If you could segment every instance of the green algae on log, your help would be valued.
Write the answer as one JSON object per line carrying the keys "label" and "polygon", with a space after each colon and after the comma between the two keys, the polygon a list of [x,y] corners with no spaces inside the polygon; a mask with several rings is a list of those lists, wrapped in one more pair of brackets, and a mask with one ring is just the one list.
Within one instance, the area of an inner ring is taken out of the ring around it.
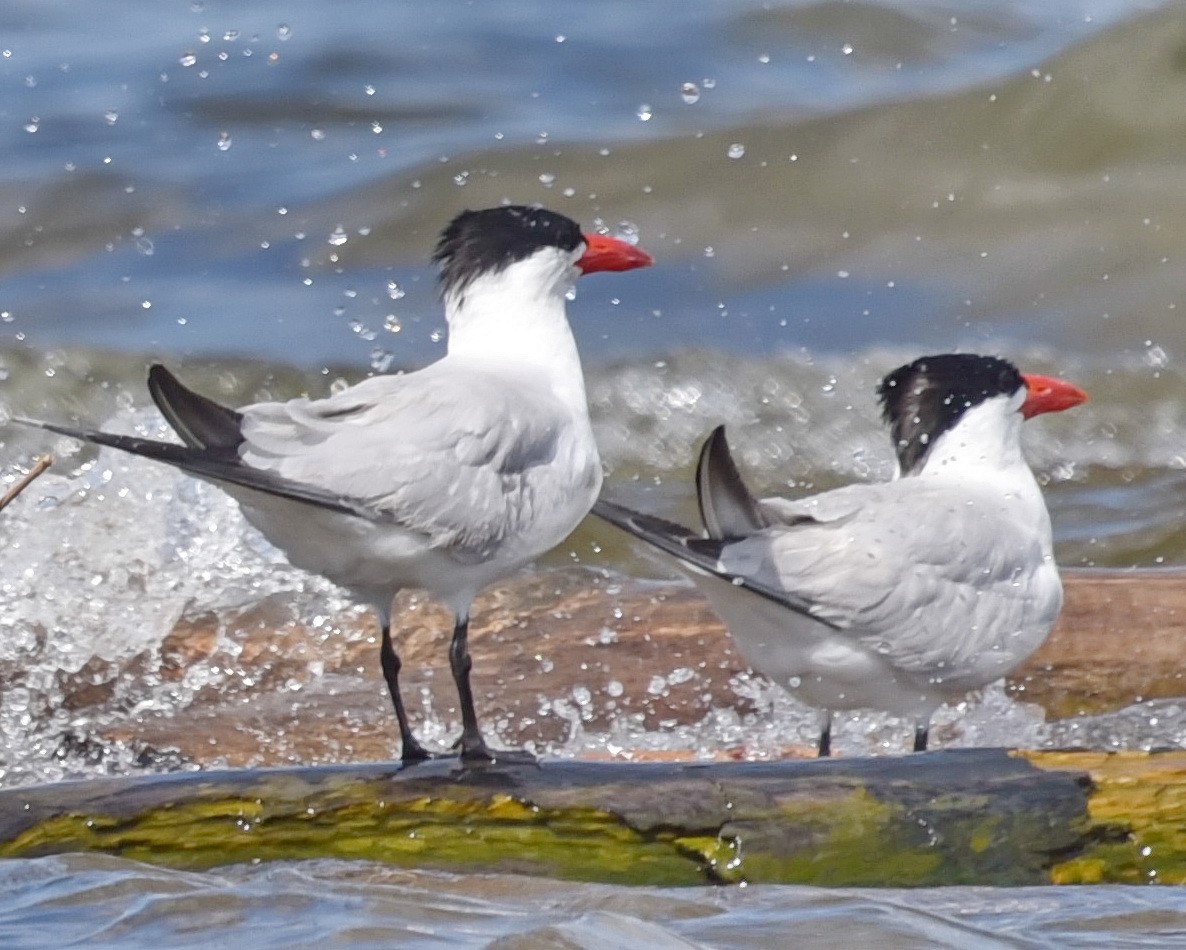
{"label": "green algae on log", "polygon": [[[462,768],[455,760],[440,760],[405,769],[395,765],[343,766],[104,779],[0,792],[0,857],[32,856],[75,851],[103,851],[170,867],[201,868],[246,861],[335,857],[368,859],[409,867],[525,873],[577,880],[648,884],[787,882],[841,885],[1038,884],[1054,881],[1054,871],[1081,857],[1107,861],[1094,851],[1102,839],[1089,814],[1090,781],[1068,760],[1049,770],[1004,750],[950,750],[910,756],[765,763],[605,763],[554,761],[535,764]],[[1116,839],[1116,823],[1108,818],[1108,834]]]}
{"label": "green algae on log", "polygon": [[1186,753],[1180,750],[1160,752],[1030,752],[1022,754],[1041,769],[1086,770],[1093,784],[1088,799],[1089,822],[1086,846],[1064,856],[1050,869],[1053,883],[1145,883],[1186,884]]}

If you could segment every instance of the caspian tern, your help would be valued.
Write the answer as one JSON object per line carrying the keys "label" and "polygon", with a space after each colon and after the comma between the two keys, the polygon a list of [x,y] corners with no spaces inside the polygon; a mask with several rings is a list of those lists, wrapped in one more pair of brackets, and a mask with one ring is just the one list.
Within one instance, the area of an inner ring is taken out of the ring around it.
{"label": "caspian tern", "polygon": [[923,357],[885,376],[878,392],[894,443],[898,469],[895,480],[878,484],[856,484],[797,500],[754,499],[739,476],[721,425],[705,440],[695,481],[707,538],[680,526],[601,499],[594,513],[678,559],[721,617],[750,666],[822,713],[818,754],[830,755],[832,711],[867,707],[914,719],[916,751],[925,751],[930,719],[936,707],[1005,676],[1043,643],[1061,608],[1062,586],[1053,557],[1050,519],[1039,487],[1021,452],[1021,421],[1042,413],[1066,410],[1088,398],[1079,388],[1055,378],[1022,374],[1006,360],[967,354]]}
{"label": "caspian tern", "polygon": [[560,543],[587,514],[601,486],[601,464],[589,421],[581,364],[566,314],[566,298],[580,274],[634,269],[653,263],[643,250],[607,235],[584,234],[573,220],[543,208],[508,206],[461,213],[446,227],[435,250],[449,334],[445,357],[415,373],[372,377],[328,398],[258,403],[235,411],[189,391],[164,366],[153,365],[147,381],[152,398],[184,446],[32,420],[14,420],[161,461],[219,486],[239,502],[245,517],[296,566],[331,579],[377,610],[382,632],[381,663],[398,722],[405,764],[430,757],[411,731],[399,688],[400,662],[390,635],[393,596],[404,587],[424,589],[448,606],[455,618],[449,656],[462,719],[460,754],[465,761],[494,760],[479,728],[471,687],[467,633],[471,603],[479,591]]}

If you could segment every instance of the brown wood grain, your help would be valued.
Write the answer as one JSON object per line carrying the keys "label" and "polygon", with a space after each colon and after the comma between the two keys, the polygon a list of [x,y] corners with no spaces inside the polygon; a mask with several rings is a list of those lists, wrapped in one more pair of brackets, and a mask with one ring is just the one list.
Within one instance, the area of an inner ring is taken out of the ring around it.
{"label": "brown wood grain", "polygon": [[[747,668],[721,624],[693,588],[570,569],[520,575],[486,592],[476,605],[471,635],[478,713],[509,743],[564,741],[574,728],[603,733],[621,716],[652,732],[700,722],[715,708],[736,708],[742,715],[755,712],[730,682]],[[386,759],[398,753],[390,706],[380,675],[373,620],[366,611],[349,611],[313,627],[279,594],[227,616],[197,611],[183,618],[154,657],[139,656],[124,669],[92,670],[73,687],[67,681],[65,703],[75,710],[109,701],[107,681],[156,669],[165,680],[177,680],[195,663],[221,671],[180,714],[150,714],[103,728],[103,737],[154,749],[176,749],[185,760],[241,765]],[[1114,710],[1148,698],[1186,696],[1186,573],[1069,571],[1063,615],[1046,644],[1008,680],[1016,697],[1043,706],[1051,718]],[[434,720],[456,724],[455,696],[447,665],[448,614],[421,596],[402,595],[396,617],[397,639],[405,664],[405,697],[415,721],[430,711]],[[786,754],[810,751],[787,746]]]}

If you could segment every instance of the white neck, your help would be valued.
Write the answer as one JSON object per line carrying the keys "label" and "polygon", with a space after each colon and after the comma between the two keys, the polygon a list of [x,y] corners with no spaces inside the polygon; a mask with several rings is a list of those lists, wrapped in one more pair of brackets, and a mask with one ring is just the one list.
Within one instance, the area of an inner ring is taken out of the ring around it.
{"label": "white neck", "polygon": [[969,410],[955,427],[942,434],[931,450],[922,469],[915,474],[917,478],[950,480],[985,485],[993,493],[1009,498],[1011,511],[1019,506],[1027,523],[1037,526],[1048,554],[1052,546],[1049,516],[1040,488],[1021,450],[1021,426],[1024,420],[1018,409],[1026,396],[1023,390],[1003,404],[1001,398],[986,401]]}
{"label": "white neck", "polygon": [[496,273],[479,276],[458,292],[445,297],[446,318],[449,324],[448,357],[513,371],[517,366],[545,377],[558,397],[577,413],[587,414],[586,396],[578,352],[566,315],[566,298],[580,273],[573,265],[574,254],[547,247],[526,260],[517,262]]}
{"label": "white neck", "polygon": [[1020,440],[1023,418],[1017,410],[1024,398],[1024,390],[1005,402],[1004,397],[987,400],[969,409],[954,427],[943,433],[931,448],[917,477],[945,477],[957,475],[961,477],[979,473],[988,476],[1020,466],[1032,480],[1032,476],[1021,452]]}

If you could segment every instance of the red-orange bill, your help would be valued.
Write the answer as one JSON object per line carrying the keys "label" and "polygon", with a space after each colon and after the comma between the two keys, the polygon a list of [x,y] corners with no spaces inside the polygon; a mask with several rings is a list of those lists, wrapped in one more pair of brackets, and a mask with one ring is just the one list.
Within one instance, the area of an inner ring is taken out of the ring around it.
{"label": "red-orange bill", "polygon": [[577,263],[583,274],[604,271],[624,271],[653,264],[653,259],[642,249],[619,239],[600,234],[585,234],[586,251]]}
{"label": "red-orange bill", "polygon": [[1022,416],[1027,419],[1043,413],[1063,411],[1085,402],[1088,398],[1086,392],[1067,381],[1054,377],[1035,374],[1021,374],[1029,393],[1021,408]]}

